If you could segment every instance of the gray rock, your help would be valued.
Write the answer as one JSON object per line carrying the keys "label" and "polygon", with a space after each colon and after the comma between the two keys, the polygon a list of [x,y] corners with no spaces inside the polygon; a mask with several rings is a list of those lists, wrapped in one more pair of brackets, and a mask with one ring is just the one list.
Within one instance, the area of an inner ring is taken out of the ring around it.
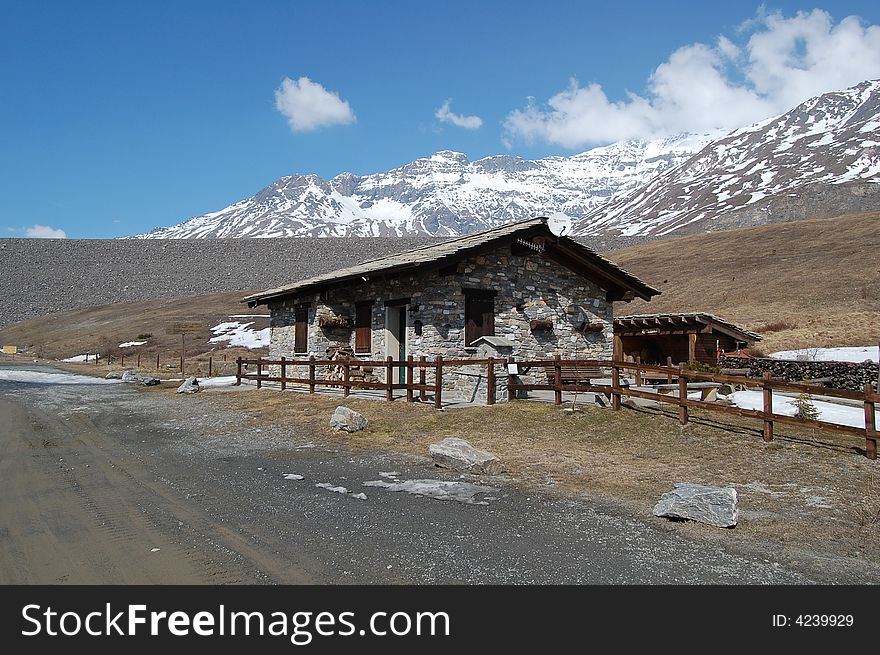
{"label": "gray rock", "polygon": [[130,383],[137,382],[139,379],[138,372],[131,370],[126,370],[121,374],[120,378],[122,382]]}
{"label": "gray rock", "polygon": [[705,486],[688,483],[676,483],[673,490],[662,495],[653,512],[654,516],[692,520],[719,527],[733,527],[737,524],[738,512],[737,493],[734,488]]}
{"label": "gray rock", "polygon": [[448,437],[438,443],[429,445],[429,450],[435,465],[456,470],[467,471],[474,473],[485,473],[491,475],[497,475],[504,472],[503,467],[495,455],[478,449],[462,438]]}
{"label": "gray rock", "polygon": [[177,389],[177,393],[191,394],[200,392],[200,388],[198,380],[196,377],[188,377]]}
{"label": "gray rock", "polygon": [[121,379],[122,375],[120,372],[115,372],[111,371],[105,375],[105,379]]}
{"label": "gray rock", "polygon": [[330,426],[335,432],[344,431],[351,433],[365,429],[368,424],[367,419],[359,413],[349,408],[342,406],[338,406],[330,420]]}
{"label": "gray rock", "polygon": [[140,384],[144,386],[155,386],[160,384],[160,380],[157,378],[149,376],[139,377]]}

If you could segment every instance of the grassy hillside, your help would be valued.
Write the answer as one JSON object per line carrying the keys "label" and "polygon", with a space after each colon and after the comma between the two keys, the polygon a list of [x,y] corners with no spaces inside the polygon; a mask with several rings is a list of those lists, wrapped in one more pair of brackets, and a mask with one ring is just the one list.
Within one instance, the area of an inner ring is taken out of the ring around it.
{"label": "grassy hillside", "polygon": [[880,337],[880,211],[825,219],[814,219],[664,240],[611,252],[609,258],[664,292],[650,302],[617,303],[614,314],[698,310],[713,313],[764,333],[763,351],[814,346],[874,345]]}
{"label": "grassy hillside", "polygon": [[[21,322],[0,330],[0,345],[13,344],[38,358],[60,359],[80,354],[100,352],[103,358],[108,354],[134,356],[140,353],[144,359],[160,353],[163,362],[170,361],[179,356],[181,345],[181,335],[168,334],[167,329],[172,323],[183,321],[200,323],[202,330],[186,336],[187,353],[191,356],[215,350],[225,350],[225,343],[209,345],[208,341],[213,335],[209,329],[222,322],[231,321],[254,322],[253,329],[268,328],[268,318],[250,318],[230,319],[231,314],[268,314],[265,307],[250,309],[239,301],[248,291],[112,304],[58,313]],[[132,341],[147,341],[143,346],[120,349],[119,344]],[[226,354],[229,359],[237,356],[230,348]]]}

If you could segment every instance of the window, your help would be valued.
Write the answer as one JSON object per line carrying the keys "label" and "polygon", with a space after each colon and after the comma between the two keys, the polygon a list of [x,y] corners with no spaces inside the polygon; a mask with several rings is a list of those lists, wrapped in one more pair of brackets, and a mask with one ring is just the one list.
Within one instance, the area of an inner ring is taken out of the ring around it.
{"label": "window", "polygon": [[295,306],[295,322],[294,349],[295,353],[304,353],[308,352],[308,316],[309,304],[300,304]]}
{"label": "window", "polygon": [[370,353],[372,350],[372,337],[371,330],[373,301],[365,301],[363,302],[357,302],[355,306],[356,310],[355,333],[355,353]]}
{"label": "window", "polygon": [[491,290],[471,290],[465,289],[465,346],[469,346],[478,338],[484,336],[494,336],[494,301],[496,292]]}

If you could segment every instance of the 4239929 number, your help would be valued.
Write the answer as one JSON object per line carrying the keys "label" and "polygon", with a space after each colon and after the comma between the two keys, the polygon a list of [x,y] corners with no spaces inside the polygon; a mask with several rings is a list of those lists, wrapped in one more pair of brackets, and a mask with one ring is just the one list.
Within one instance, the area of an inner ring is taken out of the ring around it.
{"label": "4239929 number", "polygon": [[773,616],[772,627],[788,627],[792,626],[803,627],[851,627],[854,623],[854,619],[853,615],[847,614],[802,614],[793,619],[785,615],[778,614]]}

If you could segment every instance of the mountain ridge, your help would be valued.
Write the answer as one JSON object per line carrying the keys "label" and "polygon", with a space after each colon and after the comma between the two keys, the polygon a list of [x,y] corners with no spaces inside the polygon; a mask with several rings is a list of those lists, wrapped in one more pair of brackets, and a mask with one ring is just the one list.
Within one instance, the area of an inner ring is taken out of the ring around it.
{"label": "mountain ridge", "polygon": [[285,175],[247,199],[170,227],[158,228],[131,238],[243,238],[373,236],[458,236],[493,228],[512,222],[561,210],[573,217],[575,235],[606,237],[662,237],[880,209],[880,80],[869,80],[850,88],[816,96],[782,114],[733,131],[619,142],[566,157],[554,156],[533,160],[502,154],[471,161],[465,154],[445,149],[384,172],[359,176],[347,171],[326,180],[315,174]]}

